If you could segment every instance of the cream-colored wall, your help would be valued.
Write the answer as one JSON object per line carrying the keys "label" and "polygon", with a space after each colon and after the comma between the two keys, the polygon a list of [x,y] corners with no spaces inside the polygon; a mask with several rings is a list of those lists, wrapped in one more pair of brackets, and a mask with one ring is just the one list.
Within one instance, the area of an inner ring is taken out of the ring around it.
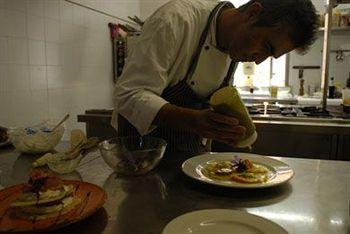
{"label": "cream-colored wall", "polygon": [[158,8],[170,0],[140,0],[140,14],[141,18],[145,20],[148,17]]}
{"label": "cream-colored wall", "polygon": [[[319,39],[315,43],[309,52],[309,53],[303,56],[299,55],[294,52],[290,54],[290,71],[289,75],[290,81],[290,85],[293,89],[294,93],[297,94],[299,87],[298,69],[292,69],[293,66],[302,65],[309,65],[311,66],[316,65],[322,67],[322,55],[321,50],[323,50],[323,33],[319,32]],[[340,83],[342,87],[346,85],[346,80],[349,76],[350,70],[350,53],[345,53],[345,57],[343,61],[336,61],[336,53],[330,53],[329,77],[334,77],[336,83]],[[304,70],[305,88],[309,86],[312,88],[316,87],[320,88],[321,84],[321,68],[316,70]],[[331,39],[331,46],[329,47],[333,50],[338,48],[343,45],[348,45],[348,49],[350,49],[350,31],[346,32],[336,33],[335,32]]]}
{"label": "cream-colored wall", "polygon": [[[116,22],[116,20],[61,0],[0,0],[0,126],[25,126],[49,118],[57,119],[63,117],[65,113],[70,113],[71,117],[66,123],[68,130],[75,128],[84,129],[84,124],[77,122],[76,116],[88,109],[112,108],[112,93],[113,89],[112,76],[111,44],[109,36],[108,22]],[[76,0],[84,4],[102,10],[114,15],[125,18],[129,15],[140,15],[140,5],[138,0]]]}

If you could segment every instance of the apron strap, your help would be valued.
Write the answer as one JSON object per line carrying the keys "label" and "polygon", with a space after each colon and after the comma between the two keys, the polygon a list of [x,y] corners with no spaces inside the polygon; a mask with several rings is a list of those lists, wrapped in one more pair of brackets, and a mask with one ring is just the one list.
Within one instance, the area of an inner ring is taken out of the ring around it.
{"label": "apron strap", "polygon": [[233,78],[232,76],[236,69],[238,65],[238,63],[236,62],[231,61],[230,65],[225,78],[221,85],[221,87],[228,86],[231,79],[232,78],[232,83],[233,85],[234,77]]}
{"label": "apron strap", "polygon": [[185,81],[186,81],[191,78],[195,71],[201,52],[210,28],[210,25],[213,19],[216,14],[221,8],[223,6],[227,4],[231,4],[230,2],[224,1],[225,2],[221,2],[217,5],[215,7],[211,12],[208,19],[208,22],[205,27],[202,33],[200,38],[199,45],[196,50],[192,58],[190,66],[186,74],[186,76]]}

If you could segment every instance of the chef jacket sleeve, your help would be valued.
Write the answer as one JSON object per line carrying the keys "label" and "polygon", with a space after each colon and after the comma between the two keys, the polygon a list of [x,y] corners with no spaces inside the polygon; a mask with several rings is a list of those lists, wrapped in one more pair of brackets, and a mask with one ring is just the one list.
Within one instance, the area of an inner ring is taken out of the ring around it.
{"label": "chef jacket sleeve", "polygon": [[151,125],[160,108],[168,102],[159,96],[171,81],[168,75],[172,64],[175,60],[176,55],[181,46],[181,32],[175,32],[172,25],[168,21],[161,18],[153,18],[146,22],[141,35],[137,40],[136,44],[130,52],[122,75],[117,82],[114,92],[114,107],[117,112],[128,120],[138,131],[142,135],[146,135],[156,128]]}

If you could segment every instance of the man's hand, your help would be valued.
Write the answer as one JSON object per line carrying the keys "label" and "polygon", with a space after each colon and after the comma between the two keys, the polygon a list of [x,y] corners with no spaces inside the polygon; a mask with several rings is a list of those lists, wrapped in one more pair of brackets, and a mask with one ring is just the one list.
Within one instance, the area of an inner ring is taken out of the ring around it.
{"label": "man's hand", "polygon": [[244,138],[246,129],[243,126],[239,125],[239,121],[233,117],[217,113],[216,113],[209,109],[205,110],[198,110],[180,107],[169,104],[165,104],[161,109],[155,119],[153,124],[160,126],[166,126],[172,128],[178,128],[187,130],[195,133],[203,137],[215,140],[229,145],[234,147],[237,141]]}
{"label": "man's hand", "polygon": [[213,112],[213,111],[208,109],[206,110],[202,110],[194,112],[192,117],[194,120],[192,126],[193,131],[199,135],[203,137],[211,139],[225,143],[234,146],[237,141],[244,138],[246,130],[244,127],[239,125],[239,121],[236,118],[229,116]]}

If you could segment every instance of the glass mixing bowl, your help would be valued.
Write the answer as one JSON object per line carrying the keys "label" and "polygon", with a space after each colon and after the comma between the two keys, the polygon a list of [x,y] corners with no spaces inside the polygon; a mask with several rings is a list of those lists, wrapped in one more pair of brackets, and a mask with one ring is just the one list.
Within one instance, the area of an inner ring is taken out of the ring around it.
{"label": "glass mixing bowl", "polygon": [[166,141],[160,138],[146,136],[144,137],[120,137],[114,138],[101,142],[98,146],[104,160],[117,174],[128,175],[141,175],[146,173],[153,169],[161,160],[165,151],[167,145]]}

